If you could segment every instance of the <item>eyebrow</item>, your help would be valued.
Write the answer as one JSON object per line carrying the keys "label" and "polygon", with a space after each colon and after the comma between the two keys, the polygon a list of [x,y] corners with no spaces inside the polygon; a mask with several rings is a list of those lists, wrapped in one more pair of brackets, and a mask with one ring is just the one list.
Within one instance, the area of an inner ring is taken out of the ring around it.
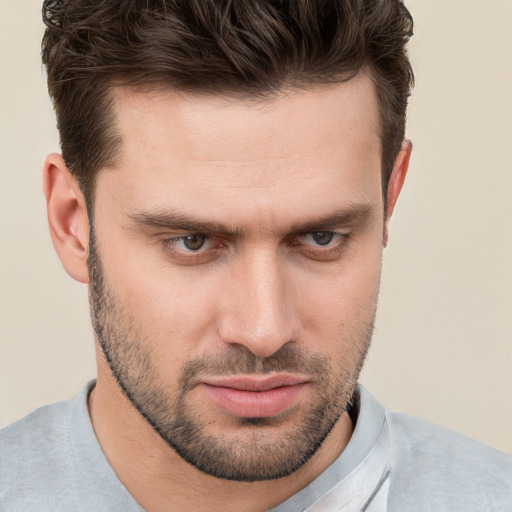
{"label": "eyebrow", "polygon": [[[213,234],[235,238],[240,238],[247,234],[247,230],[242,227],[232,227],[214,220],[205,220],[175,211],[166,211],[157,210],[153,211],[142,211],[129,214],[129,218],[137,224],[153,228],[161,228],[186,232],[196,233]],[[309,232],[317,230],[326,230],[335,226],[350,225],[358,220],[369,216],[375,208],[370,203],[355,203],[328,215],[295,223],[286,228],[286,234],[296,234]]]}

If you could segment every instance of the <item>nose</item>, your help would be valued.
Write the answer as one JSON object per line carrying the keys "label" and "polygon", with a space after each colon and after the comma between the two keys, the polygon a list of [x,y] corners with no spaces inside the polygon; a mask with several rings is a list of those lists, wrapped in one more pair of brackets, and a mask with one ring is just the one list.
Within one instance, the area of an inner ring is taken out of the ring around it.
{"label": "nose", "polygon": [[278,255],[271,251],[246,254],[231,270],[229,278],[224,282],[222,294],[224,299],[218,306],[222,308],[219,332],[224,343],[242,345],[259,357],[267,357],[278,351],[283,345],[297,338],[299,322],[294,311],[291,287],[286,277],[285,263],[281,262]]}

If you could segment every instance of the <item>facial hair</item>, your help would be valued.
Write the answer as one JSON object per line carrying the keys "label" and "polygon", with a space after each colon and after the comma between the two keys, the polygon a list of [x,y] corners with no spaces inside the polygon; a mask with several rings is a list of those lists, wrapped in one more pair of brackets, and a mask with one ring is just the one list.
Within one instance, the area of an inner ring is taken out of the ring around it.
{"label": "facial hair", "polygon": [[[105,276],[91,226],[88,264],[90,280],[89,298],[92,322],[96,337],[117,384],[134,407],[168,445],[186,461],[204,473],[223,479],[248,482],[274,479],[287,476],[301,468],[319,449],[346,409],[355,389],[358,377],[370,344],[375,314],[375,308],[370,322],[362,327],[358,336],[351,346],[357,348],[332,369],[329,357],[299,349],[289,342],[267,358],[258,357],[243,345],[229,345],[222,353],[209,353],[190,360],[183,365],[175,386],[170,390],[172,383],[164,382],[156,369],[157,362],[143,326],[137,326],[135,312],[129,313],[120,303]],[[311,398],[300,405],[300,411],[287,430],[276,432],[276,428],[287,419],[287,413],[273,418],[234,418],[229,433],[219,427],[215,431],[215,422],[200,408],[194,405],[191,395],[205,377],[252,374],[267,374],[272,372],[308,375],[310,379]]]}

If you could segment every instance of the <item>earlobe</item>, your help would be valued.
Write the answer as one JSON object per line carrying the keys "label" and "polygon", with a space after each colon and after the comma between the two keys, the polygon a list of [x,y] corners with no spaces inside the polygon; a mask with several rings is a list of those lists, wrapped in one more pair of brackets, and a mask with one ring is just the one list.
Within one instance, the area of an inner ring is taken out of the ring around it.
{"label": "earlobe", "polygon": [[76,180],[67,167],[61,155],[57,154],[50,154],[45,161],[43,171],[43,188],[47,206],[47,212],[50,232],[53,243],[63,266],[67,273],[76,280],[83,283],[88,283],[89,278],[87,265],[89,230],[87,211],[85,201]]}
{"label": "earlobe", "polygon": [[410,157],[412,150],[412,144],[410,140],[405,140],[400,151],[395,160],[395,163],[388,183],[386,199],[386,207],[384,233],[383,245],[386,246],[388,241],[389,227],[390,221],[399,196],[406,177],[409,165]]}

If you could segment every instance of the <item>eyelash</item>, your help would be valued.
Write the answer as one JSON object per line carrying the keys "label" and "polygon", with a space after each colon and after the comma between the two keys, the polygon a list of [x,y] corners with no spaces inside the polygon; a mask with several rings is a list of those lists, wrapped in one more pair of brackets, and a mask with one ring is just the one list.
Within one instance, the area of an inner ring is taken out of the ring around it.
{"label": "eyelash", "polygon": [[318,233],[327,233],[333,235],[332,244],[330,241],[328,246],[316,246],[301,244],[300,242],[292,241],[290,245],[294,247],[300,246],[305,247],[307,251],[314,254],[316,252],[318,256],[322,257],[326,259],[333,258],[341,254],[345,250],[350,238],[350,233],[346,233],[329,230],[324,231],[320,230],[306,233],[299,234],[296,238],[302,237]]}
{"label": "eyelash", "polygon": [[[350,237],[350,233],[346,233],[329,230],[318,230],[294,235],[292,240],[287,243],[291,247],[304,247],[313,259],[324,260],[329,261],[342,253],[348,244]],[[186,233],[188,234],[167,238],[160,239],[160,243],[164,250],[168,252],[175,258],[185,263],[200,263],[206,260],[214,259],[211,252],[225,247],[229,244],[223,242],[219,242],[212,248],[204,250],[182,252],[176,248],[177,244],[192,235],[202,235],[201,233]],[[297,241],[300,237],[304,237],[316,233],[328,233],[333,235],[333,242],[337,240],[339,242],[323,246],[311,246]],[[208,243],[217,238],[208,235],[204,235]]]}
{"label": "eyelash", "polygon": [[[215,248],[211,249],[194,251],[182,252],[176,248],[177,244],[192,235],[202,235],[199,233],[188,233],[188,234],[167,238],[161,239],[160,242],[164,250],[170,253],[175,258],[186,263],[201,262],[202,259],[208,259],[210,251],[224,247],[227,244],[221,243],[217,244]],[[213,239],[207,235],[204,235],[209,242]]]}

